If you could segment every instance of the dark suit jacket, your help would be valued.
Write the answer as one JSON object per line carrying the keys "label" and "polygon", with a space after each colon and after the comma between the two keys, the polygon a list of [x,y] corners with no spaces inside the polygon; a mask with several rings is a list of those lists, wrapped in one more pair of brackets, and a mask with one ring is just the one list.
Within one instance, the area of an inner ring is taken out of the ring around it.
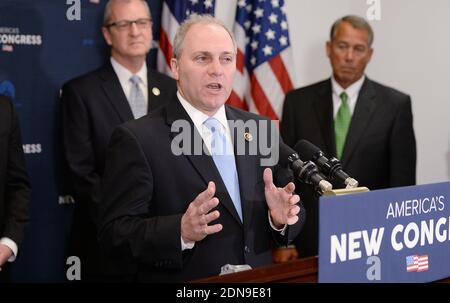
{"label": "dark suit jacket", "polygon": [[[106,147],[114,128],[123,123],[133,119],[133,115],[125,94],[111,64],[109,63],[99,69],[74,79],[65,84],[62,89],[62,122],[64,152],[66,163],[70,172],[73,193],[76,203],[71,248],[71,254],[76,254],[83,257],[84,273],[98,266],[98,261],[96,256],[96,236],[95,223],[97,215],[97,205],[100,201],[100,179],[104,169],[104,162]],[[176,94],[176,83],[173,79],[149,68],[148,67],[149,111],[156,109]],[[161,94],[155,95],[152,91],[153,86],[159,88]]]}
{"label": "dark suit jacket", "polygon": [[28,208],[30,197],[30,187],[23,152],[19,122],[13,106],[8,97],[0,96],[0,238],[7,237],[14,241],[19,247],[22,242],[24,234],[24,228],[29,219]]}
{"label": "dark suit jacket", "polygon": [[[410,97],[394,89],[382,85],[366,78],[361,88],[351,121],[345,144],[341,161],[344,171],[359,181],[360,186],[365,186],[372,190],[391,187],[414,185],[416,178],[416,146]],[[312,85],[292,91],[287,95],[284,105],[281,130],[282,136],[288,145],[294,146],[298,140],[305,139],[316,145],[329,157],[336,156],[331,79],[329,79]],[[305,188],[302,196],[307,213],[308,220],[301,236],[300,250],[301,256],[308,250],[307,255],[317,254],[317,233],[318,207],[316,201],[311,200],[311,188]],[[309,245],[315,248],[309,252]]]}
{"label": "dark suit jacket", "polygon": [[[243,225],[239,218],[218,171],[211,157],[205,154],[175,156],[171,149],[172,140],[180,135],[175,128],[171,131],[174,121],[183,120],[188,122],[193,136],[200,137],[188,115],[175,97],[172,102],[147,116],[125,124],[117,128],[112,136],[106,159],[103,188],[105,193],[100,212],[101,222],[99,238],[104,250],[108,252],[115,270],[126,272],[137,272],[137,280],[154,282],[171,281],[185,281],[219,274],[221,266],[228,264],[248,264],[253,267],[271,263],[272,257],[272,240],[277,239],[279,243],[285,244],[297,234],[303,222],[303,209],[298,223],[289,227],[284,238],[270,228],[268,217],[268,209],[264,195],[263,168],[260,164],[261,155],[236,156],[236,161],[240,185],[244,221]],[[182,252],[180,238],[181,218],[188,206],[198,194],[206,189],[208,181],[214,181],[216,185],[216,194],[220,202],[218,208],[221,217],[216,221],[223,225],[223,230],[196,243],[193,249]],[[261,120],[262,118],[253,114],[232,108],[225,107],[228,120]],[[281,176],[287,171],[277,165],[274,169],[276,177]],[[244,133],[238,133],[236,138],[243,138]],[[287,184],[286,178],[282,183]]]}

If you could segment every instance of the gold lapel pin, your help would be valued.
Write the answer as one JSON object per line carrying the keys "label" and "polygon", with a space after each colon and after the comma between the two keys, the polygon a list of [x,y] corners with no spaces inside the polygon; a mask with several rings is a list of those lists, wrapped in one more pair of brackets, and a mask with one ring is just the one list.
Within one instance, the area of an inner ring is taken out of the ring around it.
{"label": "gold lapel pin", "polygon": [[159,96],[161,92],[160,92],[159,88],[155,87],[152,88],[152,92],[155,96]]}
{"label": "gold lapel pin", "polygon": [[250,142],[251,141],[253,140],[253,135],[251,133],[247,132],[245,133],[244,134],[244,138],[245,140]]}

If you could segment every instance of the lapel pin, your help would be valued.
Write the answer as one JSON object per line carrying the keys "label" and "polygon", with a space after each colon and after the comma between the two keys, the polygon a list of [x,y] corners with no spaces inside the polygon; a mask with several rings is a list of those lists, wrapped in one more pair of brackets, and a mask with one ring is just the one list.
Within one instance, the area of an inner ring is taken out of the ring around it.
{"label": "lapel pin", "polygon": [[247,132],[245,133],[244,134],[244,138],[245,140],[250,142],[251,141],[253,140],[253,137],[251,133]]}
{"label": "lapel pin", "polygon": [[152,88],[152,92],[155,96],[159,96],[160,95],[160,91],[159,88],[155,87]]}

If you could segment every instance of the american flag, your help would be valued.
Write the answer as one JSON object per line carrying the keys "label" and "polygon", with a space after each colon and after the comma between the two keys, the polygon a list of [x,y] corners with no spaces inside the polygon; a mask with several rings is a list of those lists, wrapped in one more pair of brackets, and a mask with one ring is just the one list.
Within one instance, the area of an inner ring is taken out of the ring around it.
{"label": "american flag", "polygon": [[427,271],[428,269],[428,255],[420,255],[422,256],[416,255],[411,255],[406,257],[406,268],[407,272],[418,272]]}
{"label": "american flag", "polygon": [[214,15],[215,5],[215,0],[164,0],[162,4],[161,28],[160,33],[158,60],[157,64],[158,70],[166,74],[171,75],[170,66],[170,59],[172,58],[173,50],[173,41],[177,30],[180,24],[192,13]]}
{"label": "american flag", "polygon": [[[284,4],[284,0],[237,0],[237,6],[229,11],[236,11],[232,30],[236,38],[238,48],[237,61],[237,71],[233,85],[233,91],[229,99],[228,104],[263,115],[275,120],[279,119],[281,115],[285,94],[294,87],[294,67],[289,37],[288,26]],[[173,53],[172,44],[175,33],[181,22],[191,13],[206,14],[214,15],[216,0],[164,0],[163,5],[161,21],[160,48],[158,56],[158,70],[170,75],[170,59]]]}
{"label": "american flag", "polygon": [[13,51],[13,47],[12,45],[8,45],[4,44],[3,46],[2,44],[2,50],[6,52],[11,52]]}
{"label": "american flag", "polygon": [[293,89],[294,77],[294,67],[289,37],[288,26],[284,4],[284,0],[238,0],[234,28],[233,30],[236,38],[238,47],[237,64],[237,75],[234,82],[234,89],[229,101],[230,104],[252,111],[276,120],[281,116],[284,98],[287,92]]}

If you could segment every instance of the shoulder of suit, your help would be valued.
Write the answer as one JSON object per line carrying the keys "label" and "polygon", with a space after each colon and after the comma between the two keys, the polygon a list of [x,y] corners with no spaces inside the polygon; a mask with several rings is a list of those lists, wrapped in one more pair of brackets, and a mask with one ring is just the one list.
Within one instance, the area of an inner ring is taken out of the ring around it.
{"label": "shoulder of suit", "polygon": [[326,79],[303,87],[298,88],[289,92],[286,96],[285,100],[285,104],[284,106],[288,105],[292,105],[299,104],[298,100],[302,100],[302,106],[306,102],[314,102],[318,97],[319,99],[322,93],[328,91],[331,86],[330,79]]}
{"label": "shoulder of suit", "polygon": [[271,120],[268,118],[263,116],[244,110],[234,107],[233,106],[225,105],[227,110],[231,112],[232,112],[232,114],[240,119],[245,120]]}
{"label": "shoulder of suit", "polygon": [[373,88],[377,94],[382,94],[385,98],[383,99],[388,100],[390,100],[399,102],[410,99],[409,95],[399,90],[389,86],[380,83],[369,79],[367,79],[367,80]]}
{"label": "shoulder of suit", "polygon": [[0,95],[0,125],[2,129],[1,131],[2,133],[5,129],[4,130],[5,125],[9,124],[14,114],[14,107],[12,102],[10,98],[6,96]]}
{"label": "shoulder of suit", "polygon": [[175,79],[154,69],[149,67],[148,68],[148,74],[152,77],[159,79],[160,81],[169,82],[175,84],[177,84],[176,83]]}
{"label": "shoulder of suit", "polygon": [[0,107],[2,111],[7,110],[11,110],[12,108],[12,102],[10,98],[6,96],[2,95],[0,95]]}
{"label": "shoulder of suit", "polygon": [[[130,136],[135,138],[139,141],[142,136],[146,136],[146,138],[154,138],[156,141],[159,136],[164,136],[170,129],[166,122],[166,116],[165,112],[166,110],[164,106],[163,106],[138,119],[134,120],[130,120],[116,127],[115,130],[123,133],[125,132]],[[154,140],[150,140],[151,142],[155,142]]]}
{"label": "shoulder of suit", "polygon": [[305,94],[306,93],[316,92],[320,90],[321,90],[328,85],[330,85],[330,79],[326,79],[321,81],[308,85],[295,89],[289,92],[288,91],[288,96],[291,95]]}
{"label": "shoulder of suit", "polygon": [[67,81],[63,86],[80,86],[89,85],[98,80],[101,74],[107,72],[107,65],[105,65],[101,67],[83,74],[77,76]]}

